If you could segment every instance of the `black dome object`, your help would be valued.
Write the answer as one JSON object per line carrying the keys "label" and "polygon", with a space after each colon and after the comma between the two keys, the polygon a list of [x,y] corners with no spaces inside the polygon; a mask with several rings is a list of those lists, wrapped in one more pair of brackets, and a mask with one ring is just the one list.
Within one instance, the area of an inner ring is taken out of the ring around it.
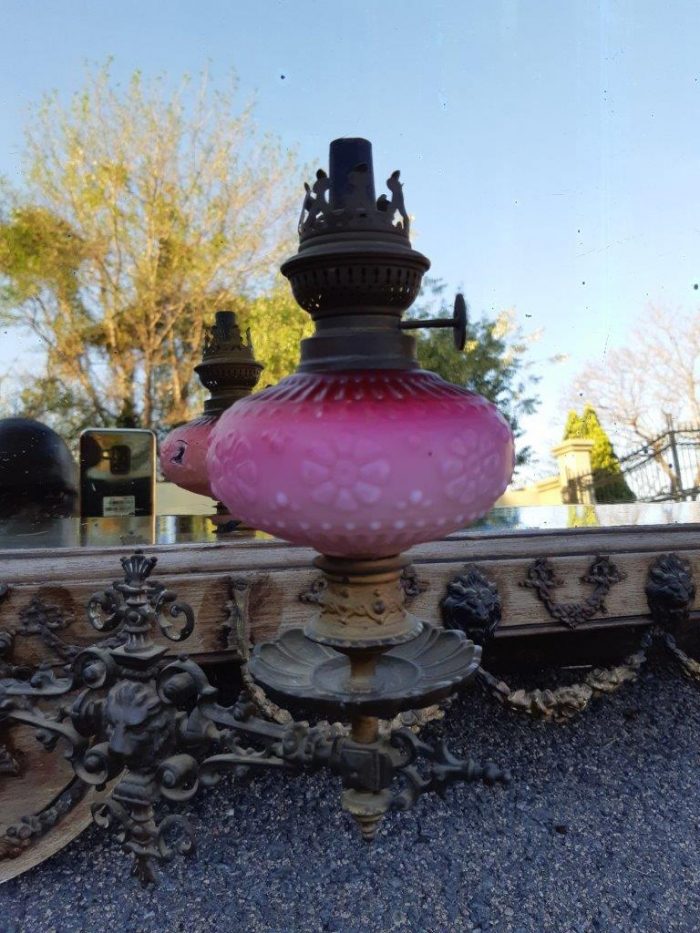
{"label": "black dome object", "polygon": [[13,517],[29,509],[51,517],[71,516],[75,514],[78,496],[78,471],[74,460],[66,444],[56,432],[39,422],[24,418],[0,418],[0,517]]}

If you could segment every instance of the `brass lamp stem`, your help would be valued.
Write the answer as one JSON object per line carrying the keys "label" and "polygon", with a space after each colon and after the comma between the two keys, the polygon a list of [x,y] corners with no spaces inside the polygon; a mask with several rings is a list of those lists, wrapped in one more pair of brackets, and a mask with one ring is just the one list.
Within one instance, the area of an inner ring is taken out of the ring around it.
{"label": "brass lamp stem", "polygon": [[348,688],[354,692],[366,692],[371,690],[373,686],[377,660],[379,653],[353,650],[352,654],[348,648],[348,652],[350,663],[350,675],[348,681]]}
{"label": "brass lamp stem", "polygon": [[353,718],[351,726],[351,735],[353,740],[359,743],[366,744],[370,744],[376,741],[378,737],[378,721],[377,717],[369,716],[358,716]]}

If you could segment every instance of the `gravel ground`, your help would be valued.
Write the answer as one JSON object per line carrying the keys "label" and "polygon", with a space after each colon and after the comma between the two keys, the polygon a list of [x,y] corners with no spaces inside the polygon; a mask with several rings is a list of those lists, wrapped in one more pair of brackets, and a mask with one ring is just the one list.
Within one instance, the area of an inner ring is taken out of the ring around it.
{"label": "gravel ground", "polygon": [[659,668],[612,697],[600,700],[568,726],[546,725],[506,712],[475,690],[455,701],[442,728],[456,750],[508,764],[514,776],[510,787],[455,786],[444,800],[425,797],[413,811],[388,815],[373,845],[364,844],[339,807],[337,780],[320,774],[288,781],[275,772],[255,779],[246,787],[223,783],[196,801],[193,817],[200,847],[195,859],[179,859],[164,867],[158,888],[144,891],[128,874],[129,864],[116,845],[94,827],[41,866],[0,887],[0,931],[236,931],[278,933],[293,931],[419,931],[423,933],[497,930],[506,933],[577,931],[696,931],[700,929],[699,780],[700,692],[674,670]]}

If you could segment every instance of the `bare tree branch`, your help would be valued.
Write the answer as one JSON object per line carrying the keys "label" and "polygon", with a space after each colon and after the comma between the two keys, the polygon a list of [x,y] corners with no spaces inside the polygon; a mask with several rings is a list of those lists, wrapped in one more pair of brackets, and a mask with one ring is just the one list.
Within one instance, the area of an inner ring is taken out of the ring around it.
{"label": "bare tree branch", "polygon": [[627,346],[609,351],[604,362],[588,364],[578,376],[572,389],[572,399],[589,401],[601,415],[617,447],[628,451],[642,443],[650,444],[667,429],[666,413],[672,414],[676,424],[687,423],[700,427],[700,315],[696,312],[685,313],[652,307],[643,317],[630,335]]}

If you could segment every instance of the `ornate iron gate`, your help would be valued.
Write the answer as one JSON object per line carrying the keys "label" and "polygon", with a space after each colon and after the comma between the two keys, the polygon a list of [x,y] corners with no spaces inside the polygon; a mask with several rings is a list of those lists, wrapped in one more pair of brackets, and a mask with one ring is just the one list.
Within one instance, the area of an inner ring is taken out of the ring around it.
{"label": "ornate iron gate", "polygon": [[[687,426],[677,427],[670,426],[667,431],[619,460],[622,475],[638,501],[648,502],[697,500],[700,490],[700,428]],[[598,472],[574,478],[569,483],[569,501],[576,502],[591,501],[586,497],[593,493],[594,501],[615,501],[604,492],[619,482],[620,474]]]}

